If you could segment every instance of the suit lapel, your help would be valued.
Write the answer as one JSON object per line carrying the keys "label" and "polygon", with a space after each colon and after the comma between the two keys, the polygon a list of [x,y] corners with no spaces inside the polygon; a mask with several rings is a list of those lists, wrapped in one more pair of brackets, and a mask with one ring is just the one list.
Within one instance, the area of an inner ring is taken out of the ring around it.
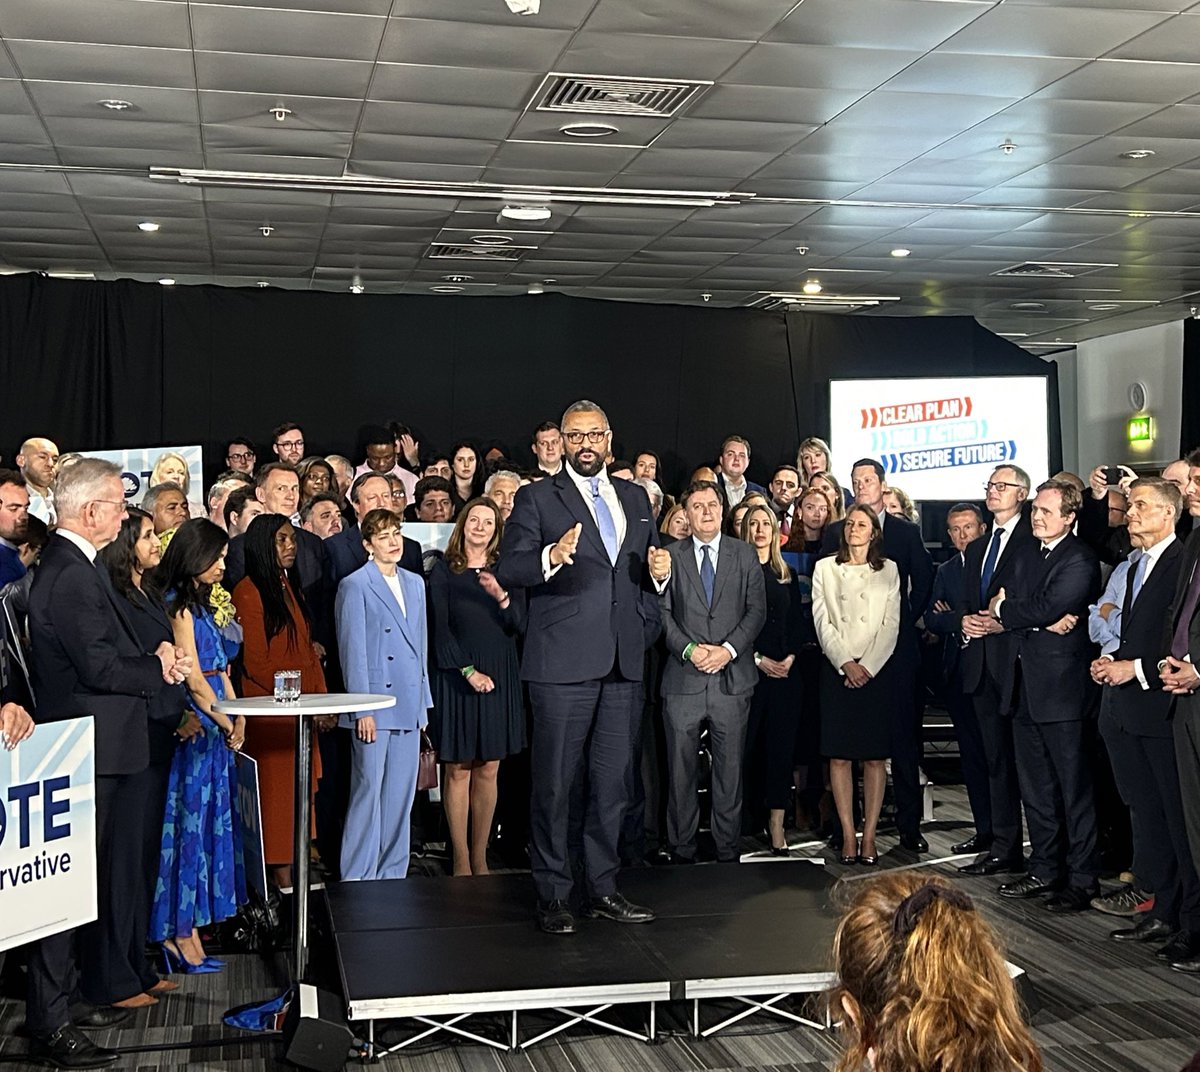
{"label": "suit lapel", "polygon": [[693,538],[689,536],[677,545],[680,549],[678,556],[679,560],[675,564],[675,568],[687,578],[695,590],[696,597],[702,605],[708,606],[700,577]]}
{"label": "suit lapel", "polygon": [[733,538],[726,536],[722,536],[718,552],[714,582],[713,607],[718,604],[727,579],[734,570],[732,549],[727,544]]}
{"label": "suit lapel", "polygon": [[63,537],[59,537],[60,544],[66,552],[75,556],[96,573],[96,579],[126,635],[139,650],[142,644],[124,611],[106,568],[98,559],[94,562],[90,562],[84,552],[71,541]]}
{"label": "suit lapel", "polygon": [[607,561],[608,552],[604,545],[596,522],[572,479],[562,471],[552,478],[558,495],[565,508],[582,527],[581,534],[589,539],[598,553]]}
{"label": "suit lapel", "polygon": [[[1140,607],[1147,604],[1145,598],[1148,591],[1156,592],[1168,572],[1168,566],[1175,558],[1183,552],[1182,546],[1177,539],[1174,544],[1162,553],[1149,577],[1144,580],[1135,600],[1131,604],[1128,615],[1123,612],[1123,622],[1133,620],[1136,616]],[[1178,579],[1177,575],[1172,582],[1172,592]],[[1149,603],[1155,603],[1152,598]],[[1128,592],[1133,593],[1131,587]]]}
{"label": "suit lapel", "polygon": [[[416,650],[407,615],[414,609],[408,605],[410,601],[406,598],[405,613],[402,613],[393,593],[377,567],[373,567],[368,572],[369,583],[376,597],[382,601],[407,643]],[[402,576],[400,582],[403,587]]]}

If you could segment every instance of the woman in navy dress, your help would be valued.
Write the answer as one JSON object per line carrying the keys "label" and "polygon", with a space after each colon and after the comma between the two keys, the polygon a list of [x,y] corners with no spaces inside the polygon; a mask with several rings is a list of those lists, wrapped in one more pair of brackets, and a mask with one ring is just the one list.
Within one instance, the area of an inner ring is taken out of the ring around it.
{"label": "woman in navy dress", "polygon": [[525,623],[523,594],[503,590],[490,572],[497,559],[504,524],[498,507],[488,498],[475,498],[460,512],[443,560],[435,561],[429,580],[436,671],[432,681],[434,705],[430,732],[446,773],[444,801],[453,850],[453,875],[488,874],[486,853],[497,797],[497,777],[501,759],[522,751],[525,745],[523,698],[515,639]]}
{"label": "woman in navy dress", "polygon": [[221,963],[205,956],[198,929],[234,916],[247,899],[239,821],[236,809],[236,754],[244,740],[245,718],[233,719],[214,710],[213,703],[234,696],[228,673],[227,649],[209,604],[210,587],[223,577],[228,538],[222,530],[206,519],[193,519],[181,525],[164,553],[155,582],[164,593],[176,644],[193,657],[193,669],[186,682],[190,705],[199,717],[204,731],[179,745],[172,760],[163,830],[162,851],[151,919],[151,937],[163,944],[164,960],[170,970],[189,972],[220,970]]}

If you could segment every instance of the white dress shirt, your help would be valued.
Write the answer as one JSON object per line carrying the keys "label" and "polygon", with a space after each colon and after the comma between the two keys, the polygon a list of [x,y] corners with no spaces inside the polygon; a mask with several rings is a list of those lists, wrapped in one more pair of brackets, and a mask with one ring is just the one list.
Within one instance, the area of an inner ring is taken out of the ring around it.
{"label": "white dress shirt", "polygon": [[81,550],[92,564],[94,564],[98,553],[98,549],[85,538],[68,529],[62,528],[56,529],[57,534],[67,539]]}
{"label": "white dress shirt", "polygon": [[[709,547],[714,574],[714,585],[715,583],[715,573],[719,556],[719,551],[722,535],[719,531],[709,543],[705,544],[693,535],[692,540],[698,574],[702,567],[705,546]],[[729,642],[725,642],[721,645],[728,651],[733,659],[737,658],[738,652]]]}
{"label": "white dress shirt", "polygon": [[[1177,539],[1172,531],[1168,536],[1152,547],[1143,551],[1139,559],[1139,594],[1144,588],[1145,584],[1164,551]],[[1109,614],[1109,625],[1113,626],[1115,617],[1118,634],[1120,627],[1120,619],[1123,609],[1125,594],[1132,570],[1127,561],[1124,575],[1120,593],[1120,600],[1116,604],[1116,609]],[[1144,672],[1142,658],[1135,658],[1133,662],[1134,673],[1142,689],[1148,691],[1150,687]],[[1107,651],[1102,651],[1101,658],[1111,661],[1115,661],[1114,653],[1120,644],[1110,644]]]}

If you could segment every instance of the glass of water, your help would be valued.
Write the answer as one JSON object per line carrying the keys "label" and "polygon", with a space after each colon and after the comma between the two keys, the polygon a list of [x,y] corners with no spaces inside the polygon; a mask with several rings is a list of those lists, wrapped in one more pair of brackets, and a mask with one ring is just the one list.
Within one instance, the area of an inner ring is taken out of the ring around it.
{"label": "glass of water", "polygon": [[274,702],[282,704],[293,703],[297,701],[301,694],[301,673],[297,670],[279,670],[274,673]]}

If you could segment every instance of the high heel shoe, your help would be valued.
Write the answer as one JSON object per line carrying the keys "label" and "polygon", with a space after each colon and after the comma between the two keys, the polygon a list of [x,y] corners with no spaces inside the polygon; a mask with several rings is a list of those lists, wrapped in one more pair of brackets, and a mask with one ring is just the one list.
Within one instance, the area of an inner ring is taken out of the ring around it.
{"label": "high heel shoe", "polygon": [[166,974],[178,973],[185,974],[200,974],[217,973],[223,970],[224,964],[220,962],[212,963],[212,958],[206,958],[201,964],[193,964],[184,957],[180,951],[162,943],[161,948],[163,965]]}
{"label": "high heel shoe", "polygon": [[870,866],[875,866],[878,862],[878,854],[865,855],[859,854],[856,861],[859,865]]}
{"label": "high heel shoe", "polygon": [[786,842],[783,846],[777,847],[773,845],[770,847],[770,851],[773,856],[780,857],[786,857],[790,856],[790,850]]}

